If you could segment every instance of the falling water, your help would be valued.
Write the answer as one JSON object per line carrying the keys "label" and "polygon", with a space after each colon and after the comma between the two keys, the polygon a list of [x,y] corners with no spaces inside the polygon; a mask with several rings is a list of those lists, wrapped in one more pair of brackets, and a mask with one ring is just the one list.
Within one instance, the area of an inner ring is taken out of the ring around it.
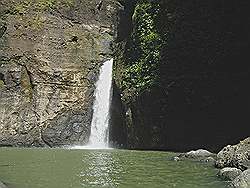
{"label": "falling water", "polygon": [[95,99],[93,107],[93,116],[91,124],[91,135],[90,135],[88,147],[93,148],[108,148],[108,136],[109,120],[110,116],[109,113],[111,97],[112,83],[112,73],[113,59],[110,60],[105,62],[102,66],[100,71],[100,75],[98,81],[96,82]]}

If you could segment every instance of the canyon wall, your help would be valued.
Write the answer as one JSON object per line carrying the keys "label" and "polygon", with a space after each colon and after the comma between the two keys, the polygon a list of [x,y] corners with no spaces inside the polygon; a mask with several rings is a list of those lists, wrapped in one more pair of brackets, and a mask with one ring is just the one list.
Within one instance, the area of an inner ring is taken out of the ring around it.
{"label": "canyon wall", "polygon": [[225,145],[236,143],[250,134],[249,118],[250,106],[250,66],[249,62],[250,58],[249,50],[250,38],[250,31],[249,2],[227,1],[223,0],[213,1],[201,1],[197,0],[185,1],[181,0],[155,1],[144,0],[136,3],[128,2],[124,14],[128,16],[120,24],[120,30],[127,31],[120,33],[115,54],[116,60],[114,77],[123,106],[120,108],[123,113],[125,123],[116,124],[128,134],[123,144],[127,145],[128,148],[184,151],[197,148],[205,148],[216,152]]}
{"label": "canyon wall", "polygon": [[82,144],[88,142],[92,114],[93,96],[100,66],[106,60],[114,56],[114,70],[113,99],[111,109],[110,141],[112,146],[133,149],[153,149],[183,151],[198,148],[204,148],[217,151],[227,144],[234,144],[245,137],[249,136],[250,88],[249,82],[250,78],[249,52],[250,36],[250,19],[248,15],[250,3],[220,0],[216,1],[150,0],[86,0],[1,0],[0,5],[0,146],[56,146]]}
{"label": "canyon wall", "polygon": [[118,21],[118,13],[122,8],[121,4],[117,1],[113,0],[107,0],[103,1],[95,0],[86,0],[82,1],[74,0],[1,0],[0,5],[0,145],[5,146],[57,146],[66,145],[83,144],[87,142],[90,132],[90,126],[92,115],[92,109],[94,86],[99,73],[99,68],[103,62],[111,57],[112,52],[111,47],[117,32],[116,25]]}

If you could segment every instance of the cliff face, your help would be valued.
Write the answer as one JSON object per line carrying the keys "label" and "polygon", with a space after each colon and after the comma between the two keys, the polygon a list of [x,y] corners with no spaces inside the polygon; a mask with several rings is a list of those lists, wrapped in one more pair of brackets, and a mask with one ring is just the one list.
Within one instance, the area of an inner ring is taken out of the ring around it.
{"label": "cliff face", "polygon": [[[118,32],[118,37],[114,48],[115,54],[114,87],[110,137],[113,145],[131,148],[150,149],[188,150],[202,147],[216,151],[228,143],[234,143],[249,135],[250,90],[249,85],[250,75],[249,58],[250,29],[248,11],[250,3],[220,0],[203,2],[196,0],[186,1],[142,0],[138,1],[130,0],[89,0],[85,1],[73,0],[1,0],[0,5],[0,145],[29,146],[53,146],[87,143],[90,132],[94,86],[101,63],[111,57],[113,53],[112,45]],[[125,10],[118,14],[122,7],[121,3],[125,6]],[[116,27],[119,17],[120,27]]]}
{"label": "cliff face", "polygon": [[[200,1],[196,0],[188,1],[148,1],[144,0],[127,7],[135,9],[133,13],[128,10],[131,20],[126,20],[127,24],[122,24],[129,26],[132,21],[131,32],[127,35],[121,34],[116,53],[115,80],[122,99],[126,128],[128,136],[125,141],[129,148],[153,149],[166,149],[183,151],[198,148],[206,148],[216,152],[228,143],[234,143],[248,136],[250,132],[249,128],[250,96],[249,80],[250,80],[249,50],[250,36],[249,32],[250,24],[248,13],[250,3],[220,0],[216,1]],[[125,127],[121,122],[120,127]]]}
{"label": "cliff face", "polygon": [[1,0],[0,5],[0,145],[43,146],[54,146],[87,143],[90,132],[90,126],[92,114],[92,109],[94,86],[101,63],[109,58],[111,53],[111,45],[116,35],[117,12],[122,8],[118,1],[112,0],[103,1],[95,0],[73,1],[75,0],[60,0],[56,1],[52,0]]}

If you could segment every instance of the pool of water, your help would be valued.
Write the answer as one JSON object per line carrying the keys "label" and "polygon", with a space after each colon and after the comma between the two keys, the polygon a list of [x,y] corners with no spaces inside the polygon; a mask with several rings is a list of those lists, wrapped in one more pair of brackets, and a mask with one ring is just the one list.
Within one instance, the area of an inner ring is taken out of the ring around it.
{"label": "pool of water", "polygon": [[110,188],[114,187],[125,188],[155,188],[159,187],[170,188],[225,188],[227,184],[216,177],[216,169],[206,164],[188,161],[182,161],[176,162],[172,160],[174,153],[164,152],[139,151],[117,150],[95,150],[41,149],[0,148],[0,180],[6,183],[11,188],[84,188],[105,187]]}

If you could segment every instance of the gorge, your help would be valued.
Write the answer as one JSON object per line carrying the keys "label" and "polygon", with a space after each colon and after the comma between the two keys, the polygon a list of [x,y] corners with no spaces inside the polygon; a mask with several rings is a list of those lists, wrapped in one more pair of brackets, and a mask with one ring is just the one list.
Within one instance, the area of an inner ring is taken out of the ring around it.
{"label": "gorge", "polygon": [[[193,0],[17,0],[0,0],[0,172],[0,179],[14,187],[85,187],[130,187],[134,185],[152,187],[156,181],[158,187],[165,186],[183,188],[222,188],[228,183],[215,178],[216,171],[212,166],[220,168],[234,167],[246,172],[249,166],[250,150],[249,134],[250,90],[250,46],[250,19],[249,14],[250,2],[229,0],[205,1]],[[202,165],[198,162],[186,161],[187,154],[181,155],[177,152],[185,152],[197,149],[206,149],[219,155],[211,154],[212,158],[198,159],[208,162]],[[27,170],[34,179],[29,185],[25,175]],[[117,149],[111,150],[102,150],[110,147]],[[61,175],[59,166],[64,169]]]}
{"label": "gorge", "polygon": [[87,144],[90,134],[95,85],[97,80],[101,63],[114,56],[113,102],[111,108],[110,142],[116,147],[140,149],[152,149],[186,151],[192,149],[205,148],[218,152],[224,145],[236,143],[249,135],[248,117],[249,107],[249,83],[248,46],[249,38],[248,29],[247,3],[234,3],[230,1],[205,2],[193,1],[188,2],[178,1],[102,1],[98,9],[98,1],[41,1],[11,1],[3,0],[1,4],[1,60],[0,75],[1,81],[0,146],[57,146]]}
{"label": "gorge", "polygon": [[[130,1],[125,8],[120,24],[121,29],[116,45],[114,74],[117,91],[113,91],[115,98],[113,112],[113,138],[118,145],[136,149],[150,149],[180,151],[187,151],[192,149],[205,148],[217,153],[224,145],[233,144],[249,136],[250,131],[248,113],[250,109],[250,93],[249,82],[250,78],[249,53],[249,20],[248,11],[250,4],[246,2],[224,1],[200,1],[196,0],[188,1],[176,1],[138,1],[134,4]],[[116,106],[120,107],[119,111]]]}
{"label": "gorge", "polygon": [[115,38],[116,32],[116,26],[118,22],[118,12],[122,7],[120,3],[116,1],[104,1],[100,10],[96,8],[99,1],[71,1],[67,0],[55,1],[47,1],[43,0],[35,1],[13,1],[5,0],[0,2],[1,28],[0,48],[1,64],[0,71],[1,75],[0,100],[0,145],[4,146],[51,147],[55,147],[67,145],[84,145],[88,143],[90,134],[92,120],[95,85],[98,77],[101,64],[110,58],[112,54],[111,45]]}

